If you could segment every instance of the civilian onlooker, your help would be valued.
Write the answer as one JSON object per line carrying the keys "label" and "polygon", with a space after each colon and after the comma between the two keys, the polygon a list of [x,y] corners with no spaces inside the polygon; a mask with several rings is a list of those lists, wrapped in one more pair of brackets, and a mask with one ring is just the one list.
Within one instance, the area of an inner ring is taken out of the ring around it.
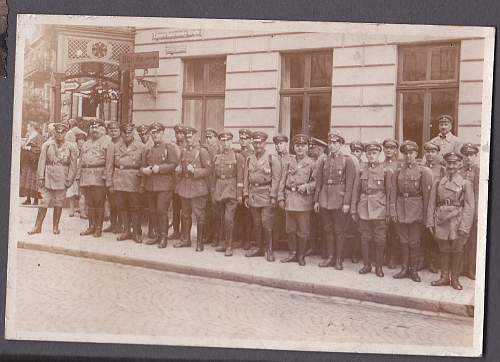
{"label": "civilian onlooker", "polygon": [[38,205],[38,192],[36,184],[36,173],[41,147],[44,141],[44,140],[40,133],[38,124],[29,121],[27,128],[26,138],[21,147],[21,166],[20,181],[21,195],[27,196],[25,200],[22,205],[31,205],[31,198],[34,199],[33,205]]}

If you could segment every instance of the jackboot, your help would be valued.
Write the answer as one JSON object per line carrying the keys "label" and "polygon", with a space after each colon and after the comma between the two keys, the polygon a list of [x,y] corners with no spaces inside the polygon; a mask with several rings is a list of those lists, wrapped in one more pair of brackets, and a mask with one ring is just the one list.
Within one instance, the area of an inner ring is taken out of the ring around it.
{"label": "jackboot", "polygon": [[60,234],[59,224],[62,213],[62,207],[54,207],[53,216],[53,234]]}
{"label": "jackboot", "polygon": [[333,266],[334,264],[334,242],[335,242],[334,238],[333,231],[329,231],[331,232],[327,234],[324,237],[324,239],[326,244],[327,254],[327,258],[318,264],[319,267],[326,267]]}
{"label": "jackboot", "polygon": [[228,230],[227,232],[228,226],[227,227],[224,223],[224,226],[220,228],[217,239],[218,239],[218,242],[215,248],[216,253],[217,252],[225,252],[227,247],[226,245],[228,242]]}
{"label": "jackboot", "polygon": [[197,222],[197,231],[196,250],[194,251],[200,252],[204,250],[204,244],[205,232],[206,232],[204,223]]}
{"label": "jackboot", "polygon": [[132,234],[130,231],[130,220],[129,215],[127,211],[121,211],[120,213],[123,225],[123,232],[117,237],[117,241],[120,241],[132,239]]}
{"label": "jackboot", "polygon": [[153,228],[152,237],[151,236],[150,238],[148,234],[148,239],[145,242],[146,245],[150,245],[159,244],[162,238],[160,230],[160,223],[165,221],[159,219],[165,218],[162,216],[151,216],[150,219],[153,223],[152,228]]}
{"label": "jackboot", "polygon": [[110,210],[110,225],[102,230],[103,233],[113,232],[116,230],[117,226],[117,218],[118,216],[116,210]]}
{"label": "jackboot", "polygon": [[[245,255],[247,257],[251,257],[264,256],[262,229],[258,226],[255,231],[255,235],[257,238],[257,247],[246,252]],[[248,241],[248,242],[250,246],[250,241]]]}
{"label": "jackboot", "polygon": [[157,224],[154,219],[155,219],[154,216],[150,215],[152,214],[148,212],[148,231],[147,235],[149,239],[153,239],[157,238],[157,236],[155,232],[156,228],[155,230],[156,223]]}
{"label": "jackboot", "polygon": [[88,207],[87,209],[87,213],[89,225],[87,229],[80,233],[81,236],[92,235],[94,234],[96,226],[95,221],[95,208]]}
{"label": "jackboot", "polygon": [[433,286],[449,286],[450,284],[450,275],[449,271],[450,255],[449,253],[441,252],[441,275],[440,279],[431,282],[432,287]]}
{"label": "jackboot", "polygon": [[343,270],[343,264],[342,266],[343,260],[343,256],[342,258],[343,252],[343,247],[345,239],[345,235],[335,235],[336,241],[336,255],[335,266],[334,266],[336,270]]}
{"label": "jackboot", "polygon": [[463,257],[463,253],[461,252],[457,252],[455,253],[451,253],[451,287],[457,290],[462,290],[463,288],[459,281],[459,279],[461,268],[461,260]]}
{"label": "jackboot", "polygon": [[377,245],[375,250],[376,252],[376,263],[375,274],[379,277],[384,277],[383,269],[382,264],[383,266],[384,252],[384,246],[381,246]]}
{"label": "jackboot", "polygon": [[158,244],[158,248],[162,249],[167,247],[168,239],[167,237],[168,233],[168,226],[169,224],[168,213],[162,213],[157,215],[155,228]]}
{"label": "jackboot", "polygon": [[407,278],[410,276],[409,265],[409,250],[408,245],[401,245],[401,259],[402,263],[400,272],[399,272],[392,277],[395,279],[400,279]]}
{"label": "jackboot", "polygon": [[417,248],[412,248],[410,251],[410,271],[409,269],[410,275],[410,279],[415,282],[422,282],[418,273],[418,269],[420,264],[421,257],[416,253],[415,252]]}
{"label": "jackboot", "polygon": [[288,239],[289,255],[279,261],[283,263],[294,262],[298,261],[297,256],[297,242],[296,235],[295,233],[292,233],[288,234]]}
{"label": "jackboot", "polygon": [[141,220],[141,215],[139,212],[135,211],[130,213],[132,214],[131,215],[133,232],[132,238],[134,242],[138,243],[142,243],[143,241],[142,233]]}
{"label": "jackboot", "polygon": [[266,258],[266,260],[270,262],[274,262],[275,260],[273,249],[273,235],[272,230],[264,230],[264,235],[266,242],[267,246],[265,254]]}
{"label": "jackboot", "polygon": [[225,227],[226,229],[226,236],[225,238],[227,246],[225,252],[225,256],[229,257],[233,255],[233,235],[232,237],[233,231],[233,227],[231,226]]}
{"label": "jackboot", "polygon": [[102,228],[104,217],[104,209],[102,208],[96,208],[95,211],[95,231],[93,235],[95,237],[101,237],[102,233]]}
{"label": "jackboot", "polygon": [[305,259],[306,251],[307,239],[302,237],[298,237],[297,240],[298,241],[297,246],[297,260],[299,265],[301,266],[305,266]]}
{"label": "jackboot", "polygon": [[33,229],[27,232],[30,235],[41,233],[42,229],[42,225],[47,212],[47,208],[44,208],[40,207],[37,212],[37,215],[35,225]]}
{"label": "jackboot", "polygon": [[175,245],[174,243],[174,248],[187,247],[191,247],[191,236],[192,220],[191,218],[187,219],[181,218],[181,232],[180,239]]}
{"label": "jackboot", "polygon": [[361,244],[361,252],[363,263],[364,266],[357,272],[362,275],[370,273],[372,269],[370,261],[370,247],[369,242],[365,240],[364,242],[362,239]]}

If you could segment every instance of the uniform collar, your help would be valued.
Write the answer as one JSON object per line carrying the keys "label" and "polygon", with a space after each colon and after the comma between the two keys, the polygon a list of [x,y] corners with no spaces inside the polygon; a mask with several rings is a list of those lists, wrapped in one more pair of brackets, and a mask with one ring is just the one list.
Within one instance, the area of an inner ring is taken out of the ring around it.
{"label": "uniform collar", "polygon": [[338,151],[334,153],[330,153],[329,155],[331,158],[335,158],[338,157],[342,155],[342,151],[339,149]]}

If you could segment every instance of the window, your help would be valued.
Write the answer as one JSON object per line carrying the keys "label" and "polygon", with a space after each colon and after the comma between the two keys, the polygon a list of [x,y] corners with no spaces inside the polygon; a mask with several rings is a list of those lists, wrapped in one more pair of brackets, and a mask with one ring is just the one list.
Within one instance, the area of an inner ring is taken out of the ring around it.
{"label": "window", "polygon": [[438,135],[439,131],[437,120],[440,115],[447,114],[454,118],[453,133],[457,134],[459,56],[459,43],[450,42],[430,45],[401,46],[399,50],[398,83],[397,100],[398,114],[396,128],[396,134],[400,141],[409,139],[415,141],[420,147],[429,140]]}
{"label": "window", "polygon": [[290,139],[296,134],[301,133],[320,138],[325,139],[330,127],[332,68],[333,51],[324,52],[284,54],[282,58],[282,70],[280,100],[280,131],[285,134],[289,134]]}
{"label": "window", "polygon": [[205,128],[213,128],[217,130],[222,130],[224,125],[224,100],[225,88],[226,66],[225,58],[213,58],[207,59],[185,60],[184,65],[183,109],[182,107],[183,123],[191,126],[202,132],[203,137]]}

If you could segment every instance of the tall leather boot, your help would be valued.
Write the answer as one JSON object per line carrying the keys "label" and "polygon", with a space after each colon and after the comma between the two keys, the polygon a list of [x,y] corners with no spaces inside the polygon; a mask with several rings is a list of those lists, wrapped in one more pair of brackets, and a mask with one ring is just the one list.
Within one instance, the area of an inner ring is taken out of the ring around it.
{"label": "tall leather boot", "polygon": [[168,214],[169,213],[165,212],[157,215],[157,223],[156,230],[158,237],[158,248],[165,248],[167,247],[168,239],[167,235],[168,233],[168,227],[169,223]]}
{"label": "tall leather boot", "polygon": [[132,213],[131,211],[131,217],[133,232],[132,239],[137,243],[141,243],[143,242],[142,231],[141,223],[142,215],[141,213],[137,211],[133,211]]}
{"label": "tall leather boot", "polygon": [[372,269],[370,261],[370,245],[368,240],[362,240],[361,243],[361,251],[363,262],[364,267],[360,269],[358,273],[363,275],[364,274],[370,273]]}
{"label": "tall leather boot", "polygon": [[204,244],[205,232],[206,232],[204,223],[197,222],[197,231],[196,250],[194,251],[200,252],[204,250]]}
{"label": "tall leather boot", "polygon": [[33,229],[27,232],[30,235],[41,233],[42,229],[42,225],[47,212],[47,208],[40,207],[37,212],[37,215],[35,225]]}
{"label": "tall leather boot", "polygon": [[345,240],[345,235],[337,234],[339,235],[335,235],[336,243],[336,255],[335,266],[334,266],[336,270],[343,270],[343,248]]}
{"label": "tall leather boot", "polygon": [[450,258],[450,254],[445,252],[441,252],[441,275],[440,279],[431,282],[432,287],[433,286],[449,286],[450,284],[450,276],[449,272]]}
{"label": "tall leather boot", "polygon": [[375,254],[376,252],[376,263],[375,274],[379,277],[384,277],[383,267],[384,251],[384,246],[378,245],[376,245]]}
{"label": "tall leather boot", "polygon": [[56,234],[57,235],[61,233],[61,232],[59,229],[59,221],[61,220],[62,208],[63,207],[54,207],[54,212],[52,215],[52,233]]}
{"label": "tall leather boot", "polygon": [[451,287],[457,290],[462,290],[463,288],[459,281],[459,278],[461,270],[461,261],[463,257],[463,253],[461,252],[454,252],[456,253],[451,253]]}
{"label": "tall leather boot", "polygon": [[[148,238],[145,242],[145,244],[150,245],[159,244],[161,240],[160,231],[160,219],[164,218],[163,217],[155,213],[153,215],[153,213],[149,216],[149,220],[151,221],[153,230],[151,239],[148,234]],[[149,235],[149,230],[148,233]]]}
{"label": "tall leather boot", "polygon": [[117,226],[117,218],[118,216],[116,210],[110,208],[110,225],[102,230],[103,233],[113,232],[116,230]]}
{"label": "tall leather boot", "polygon": [[301,266],[305,266],[305,259],[306,253],[307,239],[302,237],[298,237],[297,240],[297,260],[299,265]]}
{"label": "tall leather boot", "polygon": [[396,279],[401,279],[409,277],[410,273],[409,272],[409,249],[408,245],[406,245],[402,244],[400,249],[401,251],[401,259],[402,263],[400,272],[399,272],[392,277]]}
{"label": "tall leather boot", "polygon": [[279,261],[283,263],[294,262],[298,261],[297,254],[297,243],[296,234],[294,233],[290,233],[287,238],[289,250],[289,255]]}
{"label": "tall leather boot", "polygon": [[191,217],[181,217],[181,237],[179,241],[175,244],[174,243],[174,248],[185,247],[190,247],[191,245],[191,235],[192,221]]}
{"label": "tall leather boot", "polygon": [[88,207],[87,210],[88,221],[89,225],[87,229],[80,233],[81,236],[92,235],[94,234],[96,225],[95,222],[95,211],[96,209],[92,207]]}
{"label": "tall leather boot", "polygon": [[225,252],[226,250],[226,245],[228,241],[227,236],[228,238],[227,227],[228,226],[224,225],[222,233],[219,229],[219,234],[217,246],[215,247],[215,251],[218,252]]}
{"label": "tall leather boot", "polygon": [[123,224],[123,232],[117,237],[117,241],[120,241],[132,239],[132,234],[130,231],[130,220],[129,216],[128,211],[121,211],[120,213]]}
{"label": "tall leather boot", "polygon": [[319,267],[326,267],[333,266],[334,264],[334,256],[335,238],[332,230],[331,232],[325,235],[324,236],[326,242],[327,252],[327,258],[323,261],[318,264]]}
{"label": "tall leather boot", "polygon": [[95,237],[101,237],[102,233],[102,228],[104,217],[104,208],[96,208],[95,211],[95,231],[93,235]]}
{"label": "tall leather boot", "polygon": [[410,251],[410,278],[415,282],[420,282],[421,280],[419,275],[418,272],[420,265],[421,259],[422,261],[421,255],[419,252],[419,248],[411,248]]}
{"label": "tall leather boot", "polygon": [[233,226],[231,225],[226,226],[228,227],[224,227],[226,230],[226,234],[225,238],[227,247],[226,248],[225,252],[225,256],[229,256],[228,257],[233,255]]}
{"label": "tall leather boot", "polygon": [[147,236],[151,239],[156,239],[156,232],[155,234],[156,228],[155,230],[156,223],[154,219],[155,218],[149,210],[147,212],[148,231]]}
{"label": "tall leather boot", "polygon": [[266,253],[265,251],[266,260],[270,262],[274,262],[275,260],[273,249],[273,234],[272,230],[264,230],[264,235],[266,243]]}
{"label": "tall leather boot", "polygon": [[245,255],[247,257],[251,257],[264,256],[263,242],[263,238],[262,234],[263,234],[261,225],[254,225],[254,230],[255,236],[257,239],[257,247],[246,252]]}

